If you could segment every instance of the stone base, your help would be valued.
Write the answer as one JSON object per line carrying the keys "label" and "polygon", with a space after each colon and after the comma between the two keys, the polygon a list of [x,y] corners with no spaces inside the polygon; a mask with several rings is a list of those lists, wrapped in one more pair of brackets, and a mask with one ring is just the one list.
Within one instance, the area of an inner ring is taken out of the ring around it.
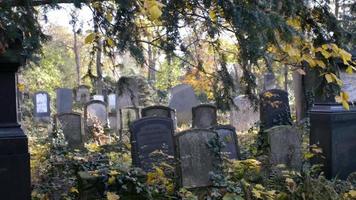
{"label": "stone base", "polygon": [[0,128],[0,195],[1,199],[16,200],[27,200],[31,199],[30,195],[31,195],[30,167],[30,155],[28,151],[28,140],[26,136],[19,127],[14,128]]}

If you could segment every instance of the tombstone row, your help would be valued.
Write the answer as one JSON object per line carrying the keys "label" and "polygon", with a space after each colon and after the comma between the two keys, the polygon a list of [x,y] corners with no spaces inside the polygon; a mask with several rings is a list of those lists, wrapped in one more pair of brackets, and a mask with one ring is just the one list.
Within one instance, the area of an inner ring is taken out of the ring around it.
{"label": "tombstone row", "polygon": [[144,117],[133,122],[130,127],[131,137],[130,139],[132,148],[131,150],[132,154],[133,165],[148,171],[152,170],[154,166],[160,164],[163,160],[171,164],[178,162],[179,164],[176,171],[180,178],[179,182],[183,187],[192,188],[204,187],[211,185],[209,173],[215,171],[215,165],[221,162],[221,157],[214,153],[208,144],[224,144],[218,153],[225,156],[230,159],[239,159],[239,150],[236,132],[232,126],[218,126],[216,120],[216,107],[211,105],[201,105],[193,108],[193,128],[179,133],[175,134],[175,127],[173,118],[174,110],[168,107],[158,106],[149,107],[141,110]]}

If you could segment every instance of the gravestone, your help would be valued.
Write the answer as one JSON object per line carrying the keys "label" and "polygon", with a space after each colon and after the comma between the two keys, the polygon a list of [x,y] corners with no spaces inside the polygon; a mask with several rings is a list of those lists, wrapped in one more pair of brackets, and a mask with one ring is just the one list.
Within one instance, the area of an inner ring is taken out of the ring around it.
{"label": "gravestone", "polygon": [[217,125],[217,110],[216,106],[209,104],[202,104],[192,108],[192,127],[195,128],[209,128],[213,126]]}
{"label": "gravestone", "polygon": [[93,122],[95,122],[95,121],[99,123],[103,126],[107,126],[108,122],[107,104],[102,101],[98,100],[91,100],[93,101],[89,101],[85,106],[85,119],[86,127],[88,127],[93,126]]}
{"label": "gravestone", "polygon": [[73,93],[72,89],[64,88],[58,88],[56,91],[57,97],[56,101],[57,109],[57,114],[65,113],[69,113],[72,112],[73,102]]}
{"label": "gravestone", "polygon": [[93,95],[92,100],[95,100],[105,102],[105,99],[103,95]]}
{"label": "gravestone", "polygon": [[258,122],[260,117],[259,115],[259,111],[256,111],[247,96],[243,95],[241,95],[234,98],[233,101],[236,107],[232,106],[231,108],[230,117],[230,123],[235,127],[237,132],[247,131],[252,127]]}
{"label": "gravestone", "polygon": [[328,104],[314,104],[310,112],[310,145],[316,145],[322,149],[322,157],[314,157],[312,160],[314,164],[322,164],[324,173],[327,178],[331,178],[336,177],[342,179],[346,179],[351,173],[356,171],[356,161],[355,157],[356,147],[356,136],[355,132],[356,128],[356,106],[350,104],[350,110],[345,110],[342,105],[332,103]]}
{"label": "gravestone", "polygon": [[51,113],[50,112],[50,97],[48,93],[46,92],[36,92],[34,95],[34,116],[37,121],[42,121],[49,122]]}
{"label": "gravestone", "polygon": [[204,129],[192,129],[182,132],[178,133],[176,136],[176,145],[177,143],[176,157],[179,161],[180,164],[177,170],[178,175],[180,184],[181,187],[192,188],[197,188],[211,186],[210,172],[213,172],[215,169],[214,165],[218,165],[221,161],[220,159],[216,157],[212,151],[208,146],[209,142],[217,138],[218,136],[216,132],[210,130]]}
{"label": "gravestone", "polygon": [[267,90],[276,89],[276,82],[275,77],[273,73],[268,72],[268,74],[267,72],[264,76],[264,90]]}
{"label": "gravestone", "polygon": [[260,116],[261,128],[262,130],[266,130],[274,126],[283,125],[292,125],[292,121],[291,116],[288,95],[288,93],[282,90],[276,89],[271,89],[273,90],[268,90],[263,92],[260,96]]}
{"label": "gravestone", "polygon": [[109,123],[110,127],[110,129],[115,131],[115,133],[118,129],[118,125],[117,114],[115,113],[109,113],[108,116]]}
{"label": "gravestone", "polygon": [[155,105],[157,106],[150,106],[142,109],[141,112],[141,117],[163,117],[172,118],[174,121],[175,115],[175,111],[172,109],[168,107],[159,105]]}
{"label": "gravestone", "polygon": [[131,107],[138,107],[139,105],[139,85],[135,78],[131,77],[123,77],[118,81],[117,94],[117,100],[116,107],[117,105],[117,110],[122,108]]}
{"label": "gravestone", "polygon": [[90,87],[86,85],[81,85],[76,88],[76,101],[81,103],[84,104],[88,102],[89,100],[90,102]]}
{"label": "gravestone", "polygon": [[270,149],[270,163],[272,166],[276,166],[280,164],[284,164],[288,167],[298,171],[301,169],[302,165],[301,139],[302,137],[301,133],[296,128],[291,126],[284,125],[282,126],[276,126],[272,128],[267,130],[269,147]]}
{"label": "gravestone", "polygon": [[121,108],[120,111],[120,130],[123,131],[128,131],[130,127],[131,123],[140,118],[139,112],[139,108],[133,107],[128,107],[124,108]]}
{"label": "gravestone", "polygon": [[83,127],[82,118],[80,113],[63,113],[56,116],[57,121],[56,126],[60,128],[63,132],[63,134],[65,138],[68,143],[68,147],[73,149],[78,148],[83,148],[84,146],[83,137],[82,135],[83,131]]}
{"label": "gravestone", "polygon": [[343,85],[341,89],[349,94],[349,101],[352,102],[356,102],[356,77],[355,73],[351,74],[349,74],[345,72],[340,72],[340,77],[343,82]]}
{"label": "gravestone", "polygon": [[221,153],[229,159],[236,159],[236,160],[240,158],[240,153],[237,136],[236,131],[234,127],[229,125],[219,125],[211,128],[214,131],[218,133],[219,139],[223,144],[223,148],[221,149]]}
{"label": "gravestone", "polygon": [[112,93],[108,95],[108,109],[109,113],[116,113],[116,94]]}
{"label": "gravestone", "polygon": [[[30,161],[30,155],[28,149],[28,139],[21,128],[17,118],[16,81],[16,73],[19,67],[23,64],[22,44],[22,40],[20,37],[8,42],[8,47],[5,52],[0,53],[0,104],[0,174],[0,198],[6,200],[26,200],[31,199]],[[2,30],[0,27],[0,35],[5,34]],[[17,35],[23,35],[21,32]]]}
{"label": "gravestone", "polygon": [[174,140],[173,136],[174,128],[172,119],[164,117],[145,117],[133,122],[130,128],[131,136],[131,141],[132,149],[131,147],[132,155],[133,165],[141,168],[146,171],[150,171],[155,164],[160,164],[162,160],[155,160],[153,153],[161,152],[165,155],[164,160],[171,160],[174,156]]}
{"label": "gravestone", "polygon": [[174,87],[170,90],[170,94],[169,107],[174,109],[176,110],[177,124],[180,125],[184,124],[191,123],[192,117],[192,108],[200,104],[195,94],[193,89],[190,85],[186,84],[181,84]]}

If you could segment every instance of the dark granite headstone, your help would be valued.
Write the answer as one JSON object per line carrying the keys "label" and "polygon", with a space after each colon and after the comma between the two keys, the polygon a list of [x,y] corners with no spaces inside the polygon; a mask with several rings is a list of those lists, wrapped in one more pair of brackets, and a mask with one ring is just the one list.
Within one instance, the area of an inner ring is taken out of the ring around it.
{"label": "dark granite headstone", "polygon": [[223,148],[221,149],[221,153],[229,159],[236,159],[236,160],[240,158],[240,153],[237,136],[236,131],[234,127],[229,125],[219,125],[211,128],[213,130],[218,133],[219,139],[223,144]]}
{"label": "dark granite headstone", "polygon": [[73,102],[73,93],[72,89],[64,88],[58,88],[56,91],[57,96],[56,100],[57,110],[57,114],[65,113],[69,113],[72,112]]}
{"label": "dark granite headstone", "polygon": [[216,106],[209,104],[202,104],[192,108],[192,116],[193,116],[192,120],[192,124],[193,128],[210,128],[213,126],[217,125],[217,110]]}
{"label": "dark granite headstone", "polygon": [[90,102],[90,87],[86,85],[81,85],[76,88],[76,101],[81,103],[83,104],[88,102],[89,100]]}
{"label": "dark granite headstone", "polygon": [[340,104],[315,104],[310,111],[310,145],[316,145],[322,149],[322,155],[324,158],[317,157],[313,161],[314,163],[323,164],[324,172],[327,178],[337,177],[345,180],[349,174],[356,171],[356,161],[355,157],[356,149],[356,106],[350,105],[350,110],[345,110]]}
{"label": "dark granite headstone", "polygon": [[131,135],[132,155],[133,164],[134,166],[143,168],[144,170],[149,171],[155,164],[159,164],[163,160],[155,160],[153,153],[160,151],[167,156],[174,157],[174,141],[173,134],[174,130],[173,123],[172,119],[168,118],[158,117],[146,117],[138,120],[133,123],[130,128]]}
{"label": "dark granite headstone", "polygon": [[192,129],[177,134],[176,137],[177,150],[176,151],[176,157],[179,161],[180,164],[177,170],[178,175],[179,179],[179,183],[181,187],[192,188],[197,188],[209,186],[212,184],[209,173],[214,171],[215,169],[214,165],[219,165],[220,159],[216,157],[208,145],[210,141],[214,140],[218,137],[217,133],[213,131],[204,129]]}
{"label": "dark granite headstone", "polygon": [[78,113],[63,113],[56,116],[57,121],[56,126],[62,129],[64,137],[68,143],[69,148],[80,148],[84,147],[84,145],[82,133],[83,130],[82,119],[81,115]]}
{"label": "dark granite headstone", "polygon": [[50,112],[50,97],[48,93],[46,92],[36,92],[34,95],[34,116],[36,120],[41,121],[49,122],[51,113]]}
{"label": "dark granite headstone", "polygon": [[273,90],[268,90],[264,92],[260,95],[260,114],[261,128],[262,130],[266,130],[274,126],[283,125],[292,125],[292,121],[291,116],[288,95],[288,93],[282,90],[276,89],[271,89]]}
{"label": "dark granite headstone", "polygon": [[[19,67],[21,66],[23,57],[22,50],[22,39],[17,37],[14,41],[9,41],[9,47],[4,53],[0,53],[0,114],[1,112],[0,119],[0,198],[5,200],[27,200],[31,199],[30,161],[30,155],[28,149],[28,139],[17,120],[16,79],[15,75]],[[0,35],[7,34],[3,30],[4,26],[0,30]]]}
{"label": "dark granite headstone", "polygon": [[267,130],[269,147],[270,147],[270,163],[272,166],[276,166],[280,164],[284,164],[284,165],[297,171],[301,169],[302,165],[301,139],[302,135],[300,133],[295,127],[283,125],[284,126],[276,126],[272,128]]}
{"label": "dark granite headstone", "polygon": [[98,122],[103,126],[107,126],[108,122],[107,104],[102,101],[98,100],[91,100],[93,101],[89,101],[85,106],[85,119],[86,127],[92,126],[94,121]]}

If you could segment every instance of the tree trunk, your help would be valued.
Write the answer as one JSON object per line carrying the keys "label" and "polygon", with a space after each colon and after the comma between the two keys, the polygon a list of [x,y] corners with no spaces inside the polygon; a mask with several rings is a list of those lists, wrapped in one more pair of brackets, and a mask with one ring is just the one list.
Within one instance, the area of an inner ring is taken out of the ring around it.
{"label": "tree trunk", "polygon": [[295,103],[296,117],[297,123],[301,122],[307,115],[306,114],[306,106],[304,90],[303,85],[303,80],[302,76],[299,72],[295,71],[293,73],[293,82],[295,98]]}
{"label": "tree trunk", "polygon": [[288,92],[288,65],[285,65],[284,68],[284,90]]}
{"label": "tree trunk", "polygon": [[96,86],[97,94],[103,94],[103,84],[102,67],[102,46],[103,44],[101,40],[99,41],[98,42],[97,51],[96,60],[97,78]]}
{"label": "tree trunk", "polygon": [[78,87],[81,83],[81,80],[80,76],[81,78],[80,71],[81,66],[80,59],[80,54],[78,44],[78,37],[77,33],[75,29],[75,25],[73,25],[74,42],[73,49],[75,57],[76,68],[77,76],[77,81]]}
{"label": "tree trunk", "polygon": [[340,4],[339,0],[334,0],[335,5],[334,3],[335,7],[335,16],[337,20],[339,16],[339,10],[340,6],[339,2]]}
{"label": "tree trunk", "polygon": [[155,68],[156,56],[153,50],[152,51],[152,46],[150,45],[148,45],[148,80],[151,81],[155,81],[156,79],[156,70]]}

